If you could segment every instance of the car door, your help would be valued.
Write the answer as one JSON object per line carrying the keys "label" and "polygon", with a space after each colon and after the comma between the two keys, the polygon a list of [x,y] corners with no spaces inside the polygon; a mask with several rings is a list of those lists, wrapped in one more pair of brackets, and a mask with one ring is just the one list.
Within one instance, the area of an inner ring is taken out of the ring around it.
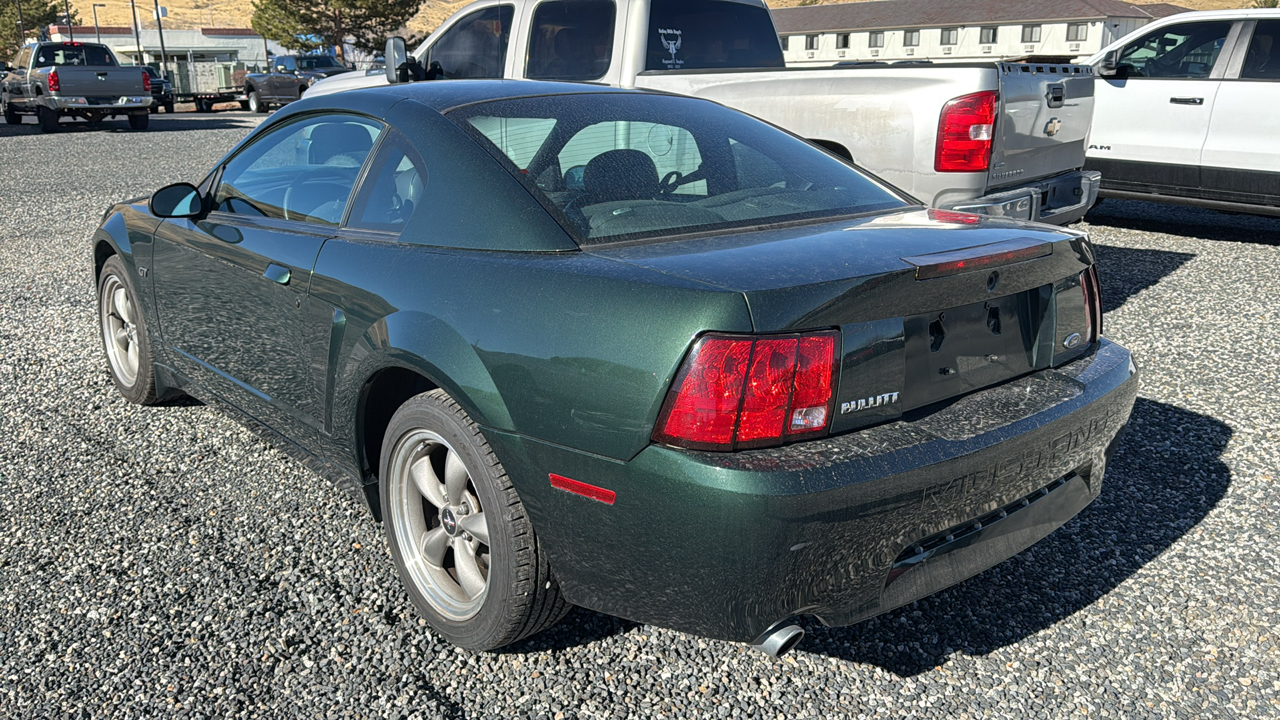
{"label": "car door", "polygon": [[8,101],[25,106],[27,102],[27,81],[32,52],[31,47],[23,47],[18,56],[17,64],[5,78],[3,90],[8,96]]}
{"label": "car door", "polygon": [[164,220],[155,233],[153,284],[163,340],[177,369],[254,417],[296,440],[310,440],[322,423],[322,398],[307,380],[309,359],[301,317],[306,317],[309,279],[320,248],[338,229],[360,171],[383,130],[381,123],[353,115],[330,114],[292,119],[272,129],[241,150],[220,169],[211,191],[212,210],[200,220]]}
{"label": "car door", "polygon": [[1200,158],[1228,54],[1222,52],[1234,30],[1231,20],[1187,22],[1163,26],[1143,35],[1120,48],[1116,76],[1101,77],[1095,85],[1095,105],[1093,127],[1089,141],[1088,166],[1102,171],[1105,187],[1122,190],[1177,193],[1200,187]]}
{"label": "car door", "polygon": [[447,79],[500,78],[506,76],[507,58],[512,22],[514,18],[514,5],[503,4],[480,8],[461,18],[443,32],[430,46],[423,57],[426,66],[439,62]]}
{"label": "car door", "polygon": [[1232,59],[1214,105],[1202,159],[1202,184],[1206,198],[1231,202],[1280,206],[1280,114],[1274,110],[1280,95],[1280,18],[1248,21],[1241,35],[1240,50]]}
{"label": "car door", "polygon": [[269,79],[269,92],[274,100],[292,99],[291,91],[294,85],[296,62],[293,57],[283,56],[277,58]]}

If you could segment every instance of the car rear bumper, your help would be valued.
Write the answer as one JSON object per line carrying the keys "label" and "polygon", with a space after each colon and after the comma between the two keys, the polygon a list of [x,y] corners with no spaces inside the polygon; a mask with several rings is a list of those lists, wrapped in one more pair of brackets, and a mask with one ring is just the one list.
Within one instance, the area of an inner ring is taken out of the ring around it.
{"label": "car rear bumper", "polygon": [[153,104],[152,96],[127,96],[106,98],[71,96],[45,96],[41,98],[40,103],[50,109],[62,111],[79,111],[100,113],[113,111],[147,109]]}
{"label": "car rear bumper", "polygon": [[972,200],[949,204],[949,209],[993,216],[1063,225],[1078,220],[1096,203],[1102,176],[1096,171],[1081,170],[1066,173],[1017,188],[1004,190]]}
{"label": "car rear bumper", "polygon": [[[923,417],[785,447],[733,453],[705,453],[651,445],[629,462],[619,462],[512,435],[485,431],[525,502],[567,600],[585,607],[643,622],[728,640],[749,642],[780,621],[796,615],[813,615],[831,626],[855,623],[945,588],[1013,556],[1070,519],[1098,495],[1106,464],[1127,421],[1137,393],[1137,372],[1126,349],[1104,340],[1092,354],[1054,370],[1044,371],[970,395]],[[615,503],[607,504],[549,487],[548,472],[615,491]]]}

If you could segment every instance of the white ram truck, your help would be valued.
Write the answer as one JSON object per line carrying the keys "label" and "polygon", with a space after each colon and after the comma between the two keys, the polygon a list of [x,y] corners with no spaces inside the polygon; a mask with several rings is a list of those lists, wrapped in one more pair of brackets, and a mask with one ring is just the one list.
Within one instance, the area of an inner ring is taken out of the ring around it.
{"label": "white ram truck", "polygon": [[[762,0],[480,0],[455,13],[414,52],[411,63],[426,70],[427,77],[577,81],[656,90],[710,99],[769,121],[852,161],[931,206],[1061,224],[1079,219],[1096,201],[1099,173],[1082,170],[1093,109],[1094,69],[1084,66],[981,62],[957,64],[874,65],[822,68],[786,68],[772,17]],[[389,56],[387,74],[350,75],[319,81],[308,95],[387,83],[397,72]]]}

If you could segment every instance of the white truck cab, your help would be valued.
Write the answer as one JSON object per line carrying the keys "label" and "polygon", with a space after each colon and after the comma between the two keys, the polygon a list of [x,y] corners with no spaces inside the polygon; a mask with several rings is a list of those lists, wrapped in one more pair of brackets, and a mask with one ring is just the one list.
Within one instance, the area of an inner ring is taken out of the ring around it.
{"label": "white truck cab", "polygon": [[1280,215],[1280,53],[1280,9],[1259,9],[1184,13],[1156,21],[1106,47],[1087,61],[1097,68],[1096,102],[1086,167],[1102,172],[1102,196],[1167,201],[1225,210]]}
{"label": "white truck cab", "polygon": [[[483,0],[465,7],[434,31],[412,55],[425,67],[437,67],[429,76],[455,79],[500,78],[586,82],[663,91],[706,98],[769,121],[850,160],[931,206],[1062,224],[1079,219],[1097,199],[1098,175],[1081,169],[1093,106],[1093,71],[1088,66],[986,62],[787,69],[772,17],[762,0]],[[369,75],[322,80],[308,91],[309,95],[387,83],[385,75]]]}

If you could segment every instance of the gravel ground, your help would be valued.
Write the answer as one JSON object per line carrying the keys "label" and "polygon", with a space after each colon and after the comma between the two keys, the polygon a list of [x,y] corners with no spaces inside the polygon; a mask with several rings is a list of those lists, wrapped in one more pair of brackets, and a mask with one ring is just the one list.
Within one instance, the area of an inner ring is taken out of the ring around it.
{"label": "gravel ground", "polygon": [[557,628],[502,653],[473,655],[442,644],[418,620],[396,581],[379,529],[359,504],[215,410],[193,403],[141,409],[124,403],[109,380],[96,331],[86,238],[108,203],[201,174],[258,120],[246,114],[155,116],[150,133],[74,130],[46,137],[31,127],[0,127],[0,308],[0,626],[0,717],[56,716],[787,717],[1253,717],[1280,716],[1280,646],[1277,471],[1280,466],[1280,311],[1273,285],[1280,272],[1280,221],[1108,200],[1085,225],[1100,246],[1108,334],[1133,349],[1146,375],[1132,424],[1099,500],[1052,537],[971,581],[856,627],[829,630],[811,622],[802,648],[777,662],[744,648],[576,610]]}

